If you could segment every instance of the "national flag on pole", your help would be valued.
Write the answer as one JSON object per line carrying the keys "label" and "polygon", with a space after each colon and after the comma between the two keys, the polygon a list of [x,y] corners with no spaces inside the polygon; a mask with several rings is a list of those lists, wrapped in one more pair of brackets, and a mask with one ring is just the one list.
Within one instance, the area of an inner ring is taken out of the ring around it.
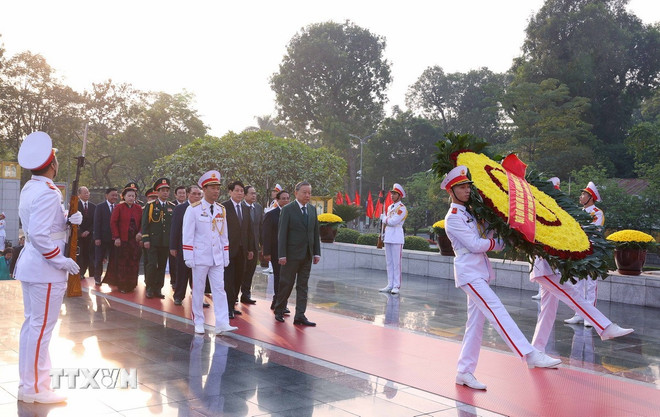
{"label": "national flag on pole", "polygon": [[372,196],[371,192],[369,191],[367,200],[366,215],[369,218],[374,218],[374,209],[373,205]]}
{"label": "national flag on pole", "polygon": [[361,206],[361,203],[360,196],[357,190],[356,190],[355,195],[355,197],[354,201],[356,205],[357,206]]}
{"label": "national flag on pole", "polygon": [[379,193],[379,196],[377,201],[373,218],[379,218],[383,211],[383,205],[382,201],[383,197],[382,195],[383,193],[382,189]]}
{"label": "national flag on pole", "polygon": [[343,197],[341,192],[337,192],[337,194],[335,200],[335,205],[341,205],[345,202],[343,202]]}
{"label": "national flag on pole", "polygon": [[393,202],[391,196],[391,192],[387,192],[387,193],[384,205],[383,207],[384,213],[387,213],[387,210],[392,203],[393,205]]}
{"label": "national flag on pole", "polygon": [[354,203],[352,203],[348,193],[346,191],[345,196],[345,200],[347,205],[351,205]]}

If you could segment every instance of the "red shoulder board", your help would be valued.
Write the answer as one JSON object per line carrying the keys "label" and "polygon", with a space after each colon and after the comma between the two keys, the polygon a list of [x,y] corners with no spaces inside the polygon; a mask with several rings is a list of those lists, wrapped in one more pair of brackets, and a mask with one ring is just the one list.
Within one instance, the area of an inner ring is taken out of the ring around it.
{"label": "red shoulder board", "polygon": [[452,209],[451,213],[453,214],[457,214],[457,208],[452,208]]}
{"label": "red shoulder board", "polygon": [[57,190],[57,187],[52,184],[48,182],[47,183],[48,187],[53,190]]}

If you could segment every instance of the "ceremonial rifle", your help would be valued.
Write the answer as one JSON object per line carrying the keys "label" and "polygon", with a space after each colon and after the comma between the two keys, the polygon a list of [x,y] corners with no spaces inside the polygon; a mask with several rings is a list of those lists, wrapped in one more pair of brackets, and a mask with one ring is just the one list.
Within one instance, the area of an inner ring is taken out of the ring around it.
{"label": "ceremonial rifle", "polygon": [[[76,175],[72,186],[68,217],[78,212],[79,201],[78,192],[78,187],[81,170],[84,166],[85,160],[85,155],[87,140],[88,125],[86,123],[84,131],[81,156],[77,157],[77,162]],[[67,289],[66,293],[67,297],[74,297],[81,296],[81,291],[80,274],[78,273],[74,275],[70,274],[68,276]],[[69,257],[75,261],[77,260],[78,240],[78,233],[79,225],[72,224],[70,230],[70,235],[68,244],[69,250]]]}

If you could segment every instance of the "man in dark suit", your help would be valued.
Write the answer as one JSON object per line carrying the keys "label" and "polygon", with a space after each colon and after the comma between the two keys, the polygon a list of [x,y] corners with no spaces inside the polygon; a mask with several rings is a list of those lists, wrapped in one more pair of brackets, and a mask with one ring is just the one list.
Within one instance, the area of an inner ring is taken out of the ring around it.
{"label": "man in dark suit", "polygon": [[77,260],[80,267],[80,278],[84,278],[85,273],[89,268],[89,276],[95,276],[95,248],[93,236],[94,217],[96,205],[89,201],[90,193],[87,187],[81,186],[78,190],[79,203],[78,208],[84,218],[78,229],[78,244],[79,252]]}
{"label": "man in dark suit", "polygon": [[202,192],[198,185],[192,185],[185,189],[188,199],[184,202],[177,205],[174,209],[170,234],[170,259],[176,256],[175,266],[176,264],[176,276],[182,278],[175,281],[175,288],[173,297],[175,305],[180,306],[186,294],[187,288],[192,279],[192,270],[185,265],[182,249],[182,234],[183,218],[187,208],[189,205],[201,200],[202,196]]}
{"label": "man in dark suit", "polygon": [[284,322],[284,313],[295,282],[296,288],[296,310],[294,318],[294,325],[316,326],[316,323],[310,321],[305,317],[308,289],[308,282],[312,263],[317,264],[320,260],[320,246],[319,227],[316,210],[313,206],[308,204],[311,198],[311,186],[308,182],[304,181],[295,185],[295,200],[281,209],[278,232],[278,257],[281,268],[281,274],[275,310],[275,319],[279,322]]}
{"label": "man in dark suit", "polygon": [[[170,279],[171,285],[173,290],[176,290],[176,280],[179,269],[180,269],[177,264],[177,256],[170,254],[168,260]],[[188,193],[189,187],[177,186],[174,191],[174,195],[175,199],[172,203],[176,206],[182,205],[187,203]]]}
{"label": "man in dark suit", "polygon": [[106,190],[105,194],[106,200],[95,207],[93,232],[95,247],[95,258],[94,275],[96,285],[101,285],[102,281],[101,276],[103,272],[103,262],[107,255],[108,261],[106,276],[112,277],[116,265],[114,245],[110,225],[111,214],[117,202],[119,195],[116,188],[111,187]]}
{"label": "man in dark suit", "polygon": [[256,304],[255,300],[251,298],[251,290],[253,278],[259,257],[257,255],[259,252],[261,244],[261,226],[263,218],[263,208],[260,204],[256,202],[257,196],[256,190],[253,186],[249,185],[245,187],[245,197],[242,203],[242,207],[243,213],[249,214],[256,249],[254,257],[246,262],[245,272],[242,281],[240,302],[248,304]]}
{"label": "man in dark suit", "polygon": [[[277,193],[275,201],[277,202],[273,209],[267,212],[264,217],[262,229],[262,244],[264,261],[268,262],[272,262],[273,276],[273,284],[274,294],[270,308],[274,311],[277,297],[280,278],[280,264],[277,262],[278,258],[278,228],[281,208],[288,204],[290,200],[290,196],[287,191],[283,190]],[[284,313],[289,312],[286,308]]]}
{"label": "man in dark suit", "polygon": [[222,203],[226,210],[229,244],[229,248],[230,264],[225,268],[224,277],[225,291],[227,295],[229,314],[229,318],[233,319],[235,315],[243,314],[239,311],[234,309],[234,305],[237,300],[245,270],[246,261],[250,260],[255,256],[256,248],[250,218],[248,213],[243,213],[241,203],[244,198],[244,186],[242,182],[235,181],[228,185],[230,199]]}

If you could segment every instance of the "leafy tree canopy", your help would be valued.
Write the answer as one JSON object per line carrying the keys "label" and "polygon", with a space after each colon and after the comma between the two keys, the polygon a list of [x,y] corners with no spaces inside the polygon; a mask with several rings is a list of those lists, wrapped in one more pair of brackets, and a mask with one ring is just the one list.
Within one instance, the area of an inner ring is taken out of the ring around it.
{"label": "leafy tree canopy", "polygon": [[219,171],[226,183],[236,180],[255,186],[263,199],[266,190],[277,182],[290,191],[296,183],[303,180],[310,182],[314,195],[331,195],[336,190],[341,188],[347,165],[344,160],[334,155],[324,148],[314,149],[295,140],[278,138],[268,131],[255,132],[229,133],[220,138],[209,136],[196,140],[172,154],[156,161],[153,172],[159,176],[169,177],[177,185],[197,184],[199,177],[208,170],[215,169]]}

